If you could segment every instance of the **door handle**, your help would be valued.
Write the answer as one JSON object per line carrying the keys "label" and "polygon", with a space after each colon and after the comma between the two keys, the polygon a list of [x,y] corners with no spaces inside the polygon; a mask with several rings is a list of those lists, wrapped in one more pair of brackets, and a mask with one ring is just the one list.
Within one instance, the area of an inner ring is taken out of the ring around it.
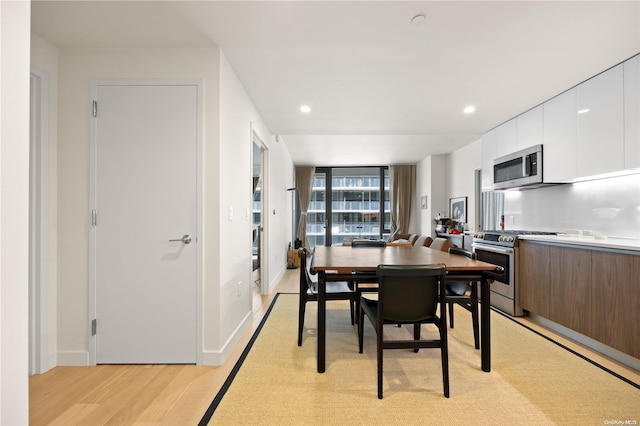
{"label": "door handle", "polygon": [[189,234],[185,234],[182,238],[178,239],[170,239],[169,242],[181,242],[185,244],[190,244],[192,240],[192,239]]}

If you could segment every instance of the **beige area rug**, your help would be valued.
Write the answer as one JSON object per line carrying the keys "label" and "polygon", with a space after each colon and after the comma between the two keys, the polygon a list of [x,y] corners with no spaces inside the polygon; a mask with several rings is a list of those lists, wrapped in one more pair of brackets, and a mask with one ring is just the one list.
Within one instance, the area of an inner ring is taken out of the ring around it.
{"label": "beige area rug", "polygon": [[[280,293],[272,310],[243,362],[239,361],[237,374],[226,391],[222,390],[200,424],[208,424],[223,425],[319,424],[450,425],[585,425],[638,424],[640,420],[640,391],[637,386],[609,373],[496,312],[492,312],[492,373],[483,373],[480,368],[480,352],[474,349],[469,313],[460,308],[456,313],[456,329],[449,329],[450,399],[443,397],[440,355],[437,349],[425,349],[416,354],[409,350],[386,350],[384,356],[384,400],[377,399],[375,331],[366,322],[364,354],[358,354],[356,328],[350,324],[348,304],[341,302],[327,302],[327,369],[323,375],[316,372],[316,303],[308,303],[302,348],[296,345],[298,295]],[[388,327],[387,332],[411,334],[409,328]]]}

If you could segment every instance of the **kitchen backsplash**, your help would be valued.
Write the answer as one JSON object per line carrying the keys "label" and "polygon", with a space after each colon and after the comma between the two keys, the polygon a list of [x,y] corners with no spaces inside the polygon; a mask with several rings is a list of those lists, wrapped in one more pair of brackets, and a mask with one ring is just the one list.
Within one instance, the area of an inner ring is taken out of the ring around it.
{"label": "kitchen backsplash", "polygon": [[589,230],[610,237],[640,238],[640,174],[603,179],[548,187],[522,191],[505,191],[505,229],[565,232],[570,229]]}

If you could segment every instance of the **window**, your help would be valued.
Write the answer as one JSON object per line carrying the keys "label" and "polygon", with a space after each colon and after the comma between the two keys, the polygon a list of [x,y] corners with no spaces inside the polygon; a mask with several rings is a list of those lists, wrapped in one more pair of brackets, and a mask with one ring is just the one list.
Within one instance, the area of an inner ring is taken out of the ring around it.
{"label": "window", "polygon": [[389,172],[387,167],[361,167],[357,168],[317,168],[314,180],[312,194],[307,216],[307,236],[311,246],[339,244],[350,241],[356,238],[371,238],[376,239],[388,237],[390,229]]}

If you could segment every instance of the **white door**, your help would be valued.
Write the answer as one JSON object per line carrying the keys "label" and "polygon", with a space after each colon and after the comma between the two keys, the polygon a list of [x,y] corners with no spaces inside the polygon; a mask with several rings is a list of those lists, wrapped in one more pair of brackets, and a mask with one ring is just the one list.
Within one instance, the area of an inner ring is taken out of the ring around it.
{"label": "white door", "polygon": [[197,85],[97,85],[97,103],[95,159],[95,198],[96,214],[95,239],[96,363],[195,363],[197,352],[197,271],[196,241],[197,225]]}

